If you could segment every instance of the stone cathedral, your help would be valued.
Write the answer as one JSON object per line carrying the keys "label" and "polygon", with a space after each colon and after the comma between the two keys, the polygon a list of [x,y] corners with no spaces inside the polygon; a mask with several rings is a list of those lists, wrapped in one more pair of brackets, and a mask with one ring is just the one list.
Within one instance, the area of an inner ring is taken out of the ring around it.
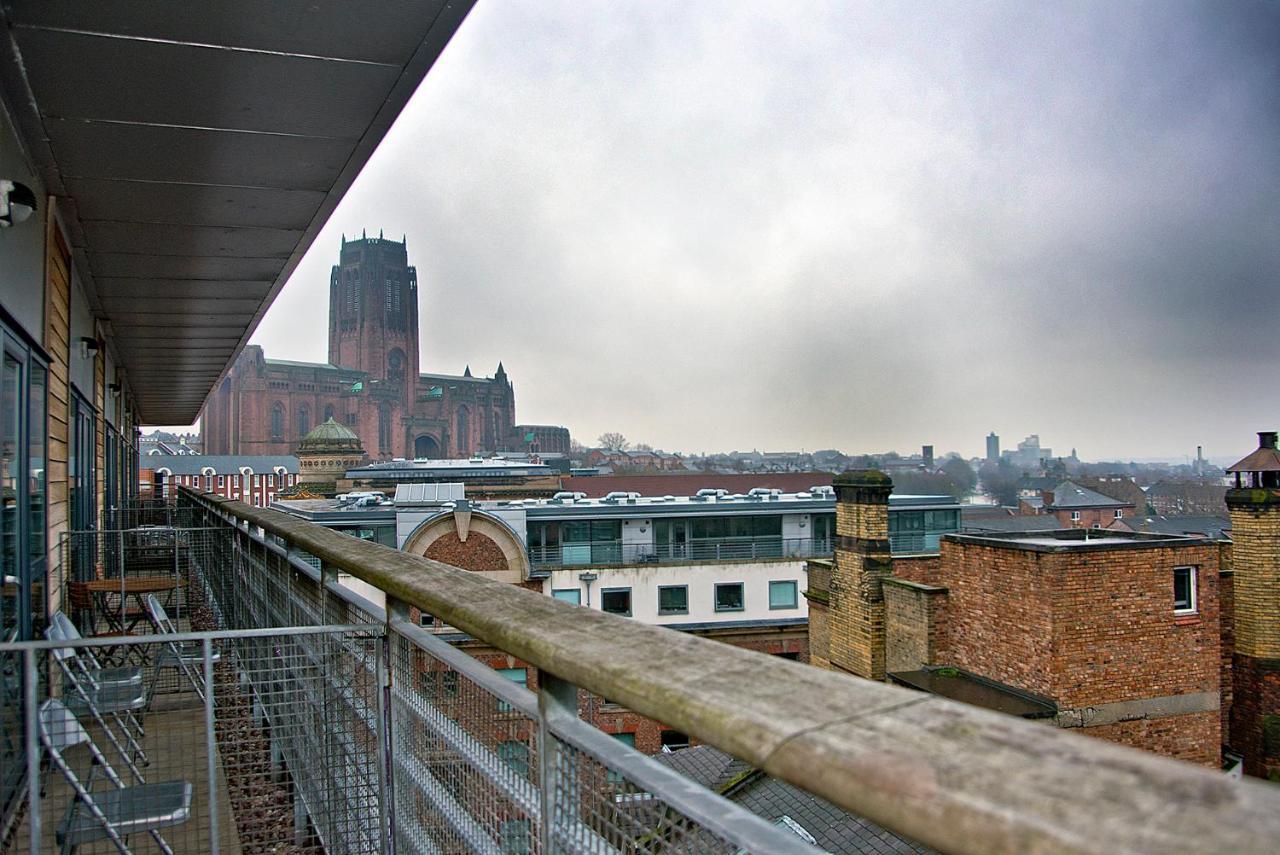
{"label": "stone cathedral", "polygon": [[474,377],[468,366],[461,376],[419,372],[419,311],[416,269],[408,264],[407,243],[378,237],[342,241],[339,263],[332,268],[329,295],[328,363],[268,359],[260,346],[248,345],[207,401],[202,416],[204,451],[208,454],[288,454],[311,428],[331,418],[358,434],[368,455],[373,459],[466,457],[481,451],[569,452],[569,432],[561,427],[515,424],[514,388],[500,362],[492,377]]}

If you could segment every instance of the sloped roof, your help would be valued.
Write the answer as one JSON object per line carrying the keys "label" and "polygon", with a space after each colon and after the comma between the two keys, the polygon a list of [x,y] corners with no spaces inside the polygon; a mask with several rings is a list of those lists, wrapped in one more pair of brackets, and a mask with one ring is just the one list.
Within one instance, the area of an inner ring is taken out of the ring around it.
{"label": "sloped roof", "polygon": [[1097,508],[1112,508],[1126,506],[1133,506],[1131,502],[1122,501],[1102,494],[1070,481],[1062,481],[1052,491],[1052,501],[1049,506],[1055,509]]}
{"label": "sloped roof", "polygon": [[962,511],[961,522],[961,532],[1027,532],[1049,530],[1059,528],[1055,517],[1043,515],[1008,515],[1003,517],[989,516],[971,518]]}
{"label": "sloped roof", "polygon": [[1280,451],[1275,448],[1261,447],[1230,467],[1226,471],[1231,473],[1244,472],[1280,471]]}
{"label": "sloped roof", "polygon": [[1204,536],[1220,540],[1229,539],[1232,526],[1229,517],[1208,515],[1161,516],[1152,516],[1134,517],[1116,521],[1117,525],[1122,522],[1131,531],[1173,535]]}
{"label": "sloped roof", "polygon": [[297,457],[290,455],[146,455],[141,458],[141,468],[154,470],[167,469],[174,475],[200,475],[206,467],[214,469],[214,475],[239,475],[241,467],[248,467],[256,474],[270,474],[279,465],[292,475],[299,472],[299,463]]}
{"label": "sloped roof", "polygon": [[865,853],[869,855],[891,855],[895,853],[928,853],[932,850],[895,834],[786,782],[752,770],[750,766],[711,746],[701,745],[655,756],[657,760],[706,787],[722,793],[727,798],[768,821],[779,822],[784,815],[801,827],[817,841],[818,847],[832,853]]}

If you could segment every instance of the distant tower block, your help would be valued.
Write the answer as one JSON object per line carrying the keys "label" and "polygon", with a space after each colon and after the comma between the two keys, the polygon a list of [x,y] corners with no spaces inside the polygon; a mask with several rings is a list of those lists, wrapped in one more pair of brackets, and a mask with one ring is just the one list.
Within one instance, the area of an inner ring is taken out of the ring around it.
{"label": "distant tower block", "polygon": [[986,460],[989,462],[998,462],[1000,458],[1000,438],[993,430],[986,438]]}
{"label": "distant tower block", "polygon": [[930,445],[924,445],[922,448],[922,456],[924,468],[932,469],[934,462],[934,446]]}
{"label": "distant tower block", "polygon": [[1234,487],[1225,494],[1232,523],[1234,585],[1235,647],[1233,659],[1233,699],[1230,728],[1232,747],[1244,756],[1245,773],[1280,780],[1280,452],[1275,431],[1259,432],[1259,448],[1226,470],[1234,476]]}

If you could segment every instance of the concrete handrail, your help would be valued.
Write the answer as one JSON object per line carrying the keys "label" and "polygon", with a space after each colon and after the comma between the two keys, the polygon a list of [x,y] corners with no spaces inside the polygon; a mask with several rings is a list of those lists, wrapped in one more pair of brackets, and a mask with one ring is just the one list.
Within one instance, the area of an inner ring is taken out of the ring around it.
{"label": "concrete handrail", "polygon": [[1063,730],[905,689],[823,670],[565,603],[432,560],[387,549],[284,514],[185,489],[182,494],[230,518],[253,524],[351,575],[549,673],[662,722],[896,832],[948,852],[1273,852],[1280,837],[1280,786],[1252,780],[1231,780],[1220,773]]}

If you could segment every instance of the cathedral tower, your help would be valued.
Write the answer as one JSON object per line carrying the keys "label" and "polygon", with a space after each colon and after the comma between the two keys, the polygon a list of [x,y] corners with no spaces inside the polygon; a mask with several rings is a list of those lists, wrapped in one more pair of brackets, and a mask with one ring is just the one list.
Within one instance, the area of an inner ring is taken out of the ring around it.
{"label": "cathedral tower", "polygon": [[407,264],[407,241],[396,242],[380,236],[342,242],[339,264],[332,267],[331,278],[328,362],[332,365],[364,371],[393,397],[406,405],[413,401],[418,370],[418,310],[416,268]]}

